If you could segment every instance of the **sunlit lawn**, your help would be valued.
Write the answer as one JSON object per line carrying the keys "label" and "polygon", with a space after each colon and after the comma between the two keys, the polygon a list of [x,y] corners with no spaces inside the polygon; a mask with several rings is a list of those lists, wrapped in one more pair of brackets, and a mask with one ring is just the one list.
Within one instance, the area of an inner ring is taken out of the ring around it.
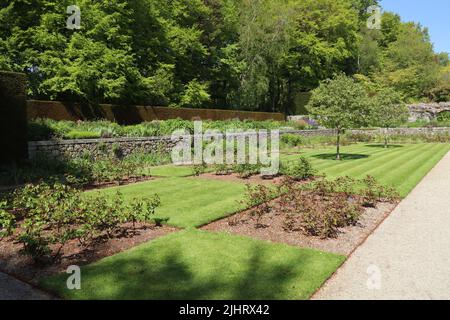
{"label": "sunlit lawn", "polygon": [[[67,273],[42,280],[41,284],[65,298],[76,299],[308,299],[342,263],[346,257],[312,250],[299,248],[220,233],[218,234],[191,229],[232,214],[245,207],[239,202],[244,198],[245,183],[211,180],[188,177],[193,173],[190,167],[163,166],[153,169],[153,175],[162,177],[152,181],[102,190],[103,195],[115,193],[118,189],[130,202],[135,197],[151,196],[156,193],[161,197],[162,204],[157,213],[157,217],[170,217],[169,224],[190,229],[177,232],[91,264],[82,268],[82,290],[66,290]],[[282,155],[284,161],[296,160],[301,154],[307,157],[319,172],[333,178],[346,175],[357,178],[373,175],[380,183],[395,186],[402,196],[406,196],[423,177],[450,149],[449,144],[424,144],[396,145],[384,150],[383,146],[360,144],[342,147],[343,161],[334,161],[334,147],[301,151],[296,154]]]}
{"label": "sunlit lawn", "polygon": [[[371,145],[361,144],[342,147],[343,160],[339,161],[335,160],[335,147],[312,150],[307,150],[299,153],[311,160],[313,167],[329,177],[334,178],[340,176],[348,176],[356,178],[363,178],[368,175],[375,177],[380,183],[395,187],[402,196],[406,196],[422,179],[442,158],[446,153],[450,151],[450,144],[434,143],[429,143],[425,144],[417,144],[395,145],[391,146],[387,149],[380,145]],[[298,155],[282,155],[282,159],[289,161],[298,158]]]}
{"label": "sunlit lawn", "polygon": [[81,290],[66,290],[67,273],[41,281],[42,285],[66,298],[77,299],[252,299],[308,299],[321,285],[344,261],[346,257],[307,249],[301,249],[281,244],[274,244],[253,239],[222,234],[217,234],[195,230],[189,230],[175,233],[139,246],[125,252],[104,259],[81,269]]}
{"label": "sunlit lawn", "polygon": [[239,202],[244,199],[245,187],[244,183],[221,181],[193,178],[171,177],[173,178],[161,178],[151,181],[124,186],[105,189],[101,190],[99,194],[108,195],[113,194],[119,191],[124,195],[125,199],[131,201],[135,198],[144,197],[150,197],[154,194],[159,194],[161,201],[161,205],[157,210],[156,217],[164,218],[169,217],[168,225],[185,228],[190,227],[197,227],[218,219],[229,215],[246,207]]}

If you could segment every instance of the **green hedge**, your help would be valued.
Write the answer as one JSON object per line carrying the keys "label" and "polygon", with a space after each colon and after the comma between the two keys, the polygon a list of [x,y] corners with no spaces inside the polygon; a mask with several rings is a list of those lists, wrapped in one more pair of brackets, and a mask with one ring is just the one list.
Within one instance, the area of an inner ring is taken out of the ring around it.
{"label": "green hedge", "polygon": [[27,126],[26,103],[26,90],[27,82],[25,74],[0,71],[0,160],[0,164],[16,163],[23,159],[27,158],[27,146],[26,135]]}

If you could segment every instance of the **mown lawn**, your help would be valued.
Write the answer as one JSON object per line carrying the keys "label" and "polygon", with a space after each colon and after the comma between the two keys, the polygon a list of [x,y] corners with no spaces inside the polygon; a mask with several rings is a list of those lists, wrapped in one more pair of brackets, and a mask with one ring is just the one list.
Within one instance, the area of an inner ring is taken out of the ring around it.
{"label": "mown lawn", "polygon": [[[311,150],[299,153],[311,160],[313,167],[329,177],[334,178],[340,176],[348,176],[356,178],[363,178],[368,175],[375,177],[380,183],[395,187],[404,198],[422,179],[442,158],[450,149],[450,144],[434,143],[428,143],[426,144],[392,145],[387,150],[381,145],[371,145],[361,144],[342,147],[343,160],[339,161],[335,160],[335,148],[331,147],[322,149]],[[282,155],[282,159],[289,161],[298,158],[298,155]]]}
{"label": "mown lawn", "polygon": [[[147,182],[102,190],[104,196],[119,191],[128,199],[159,194],[163,204],[158,210],[157,217],[170,217],[169,224],[189,229],[165,236],[82,268],[82,290],[68,290],[66,286],[67,274],[62,274],[42,280],[41,285],[65,298],[76,299],[280,299],[308,299],[343,262],[346,257],[308,249],[304,249],[221,233],[213,233],[192,229],[243,209],[239,201],[243,199],[245,188],[244,183],[199,179],[184,176],[190,175],[190,168],[166,166],[159,169],[159,175],[166,177]],[[333,178],[348,175],[358,179],[372,174],[381,183],[396,187],[404,197],[450,149],[450,145],[440,144],[420,144],[391,146],[388,150],[378,145],[361,144],[342,147],[343,161],[334,161],[334,147],[298,152],[311,160],[315,168]],[[285,160],[295,160],[299,154],[281,156]]]}
{"label": "mown lawn", "polygon": [[164,165],[166,166],[162,166],[152,167],[150,170],[151,175],[157,177],[185,177],[192,176],[193,174],[193,168],[190,166],[182,166],[168,165]]}
{"label": "mown lawn", "polygon": [[[245,189],[245,184],[241,183],[203,179],[174,177],[170,178],[162,178],[147,182],[124,186],[105,189],[98,192],[106,196],[120,191],[126,199],[131,201],[133,198],[151,196],[157,193],[161,199],[161,205],[157,210],[155,217],[170,217],[168,224],[174,226],[183,228],[196,227],[200,226],[237,212],[245,207],[240,201],[244,199]],[[98,191],[92,191],[88,193],[97,192]]]}
{"label": "mown lawn", "polygon": [[104,259],[81,269],[81,290],[66,290],[67,273],[42,280],[40,284],[65,298],[76,299],[249,299],[253,300],[266,299],[308,299],[321,285],[344,261],[346,257],[307,249],[301,249],[281,244],[274,244],[253,239],[223,234],[218,234],[195,230],[188,230],[175,233],[139,246],[125,252]]}

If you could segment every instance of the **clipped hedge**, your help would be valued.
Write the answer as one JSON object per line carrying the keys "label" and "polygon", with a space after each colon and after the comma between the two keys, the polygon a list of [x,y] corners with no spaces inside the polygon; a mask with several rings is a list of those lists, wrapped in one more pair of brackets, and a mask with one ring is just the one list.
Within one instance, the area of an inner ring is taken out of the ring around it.
{"label": "clipped hedge", "polygon": [[0,71],[0,164],[5,164],[16,163],[23,159],[27,158],[27,125],[26,102],[26,90],[27,84],[26,75],[21,73],[8,72]]}

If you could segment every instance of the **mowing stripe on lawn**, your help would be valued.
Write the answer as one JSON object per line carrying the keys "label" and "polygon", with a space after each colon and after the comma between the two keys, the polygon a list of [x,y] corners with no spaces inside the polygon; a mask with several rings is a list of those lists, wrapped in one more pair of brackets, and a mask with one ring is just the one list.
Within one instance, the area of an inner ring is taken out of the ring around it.
{"label": "mowing stripe on lawn", "polygon": [[[395,187],[402,196],[406,196],[422,178],[437,162],[445,153],[444,151],[450,149],[449,144],[421,144],[405,145],[391,149],[386,149],[379,145],[357,145],[342,148],[342,153],[367,155],[367,158],[355,159],[345,159],[340,161],[317,158],[322,154],[334,154],[334,147],[318,152],[306,152],[303,155],[310,159],[314,168],[332,178],[347,175],[354,178],[362,178],[368,175],[374,176],[380,183]],[[288,156],[291,159],[296,156]]]}
{"label": "mowing stripe on lawn", "polygon": [[[157,194],[161,197],[161,205],[156,211],[155,217],[164,218],[169,218],[168,224],[177,227],[185,228],[196,227],[229,215],[244,208],[237,202],[242,200],[245,190],[245,185],[241,183],[225,181],[189,178],[164,178],[136,184],[100,190],[100,194],[108,195],[113,194],[119,191],[123,194],[125,200],[130,201],[134,198],[150,196]],[[92,191],[88,193],[92,195]]]}
{"label": "mowing stripe on lawn", "polygon": [[356,163],[364,162],[367,162],[369,158],[377,155],[383,152],[383,150],[377,150],[374,152],[373,147],[361,147],[355,150],[354,149],[350,150],[346,149],[341,150],[345,153],[348,153],[355,152],[355,153],[368,156],[367,158],[355,159],[344,159],[339,161],[332,159],[334,160],[320,159],[316,157],[321,153],[311,155],[311,159],[320,161],[320,164],[314,167],[318,170],[324,169],[325,168],[330,171],[354,166],[356,161]]}
{"label": "mowing stripe on lawn", "polygon": [[351,175],[353,176],[358,167],[361,173],[368,168],[372,167],[377,163],[387,162],[392,159],[396,157],[400,154],[407,152],[412,152],[422,146],[418,145],[412,148],[412,150],[409,148],[398,148],[402,150],[387,150],[389,151],[384,150],[384,155],[381,150],[379,153],[378,151],[377,156],[369,155],[369,158],[355,160],[353,161],[348,160],[339,164],[339,160],[337,165],[332,165],[322,169],[325,169],[324,172],[332,176],[339,175],[345,175],[349,171],[351,171]]}
{"label": "mowing stripe on lawn", "polygon": [[[426,145],[418,149],[414,156],[410,156],[412,152],[407,152],[379,166],[375,166],[375,167],[367,171],[368,174],[375,175],[381,175],[385,177],[385,180],[389,179],[394,180],[398,180],[397,178],[402,169],[408,166],[413,165],[420,164],[420,162],[425,161],[435,151],[442,147],[438,145]],[[386,174],[388,171],[390,174],[388,177]],[[409,172],[409,174],[413,174],[413,172]]]}
{"label": "mowing stripe on lawn", "polygon": [[[431,158],[426,159],[429,161],[420,161],[412,162],[408,163],[408,166],[402,166],[399,173],[397,173],[397,180],[402,182],[396,187],[402,195],[406,196],[423,178],[449,151],[450,150],[450,146],[440,145],[440,148],[433,153]],[[393,177],[387,176],[385,180],[388,183],[393,183]],[[420,160],[423,160],[423,156]]]}
{"label": "mowing stripe on lawn", "polygon": [[412,148],[389,152],[382,156],[374,158],[353,168],[347,168],[344,170],[339,171],[339,175],[344,175],[350,171],[353,178],[370,175],[376,175],[370,173],[376,171],[381,171],[382,168],[394,168],[403,162],[407,159],[411,160],[410,155],[420,151],[421,152],[425,152],[433,147],[431,146],[426,146],[419,145]]}

